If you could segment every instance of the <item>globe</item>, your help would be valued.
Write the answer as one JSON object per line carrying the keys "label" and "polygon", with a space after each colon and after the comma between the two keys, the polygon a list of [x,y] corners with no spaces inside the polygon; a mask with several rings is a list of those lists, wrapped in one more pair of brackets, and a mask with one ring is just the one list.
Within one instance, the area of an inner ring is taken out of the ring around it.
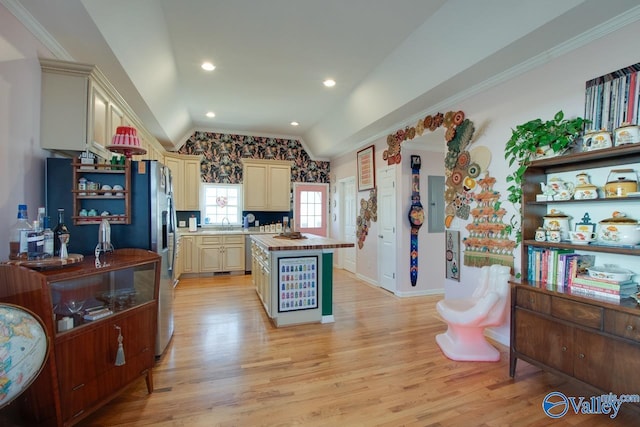
{"label": "globe", "polygon": [[26,309],[12,304],[0,303],[0,409],[10,403],[32,384],[40,373],[48,355],[48,338],[41,320],[38,316]]}

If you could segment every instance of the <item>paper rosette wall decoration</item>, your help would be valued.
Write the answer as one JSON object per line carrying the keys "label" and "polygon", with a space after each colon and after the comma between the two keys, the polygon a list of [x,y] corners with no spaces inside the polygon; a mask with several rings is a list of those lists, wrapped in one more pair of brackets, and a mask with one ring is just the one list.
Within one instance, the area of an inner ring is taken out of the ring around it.
{"label": "paper rosette wall decoration", "polygon": [[454,112],[450,111],[445,114],[439,113],[432,115],[428,115],[423,119],[419,119],[415,126],[399,130],[387,136],[388,149],[383,152],[383,159],[387,161],[388,165],[399,164],[401,160],[401,143],[406,140],[410,140],[422,135],[427,130],[432,132],[442,126],[446,127],[445,134],[445,138],[448,143],[458,136],[459,127],[465,122],[465,114],[461,111]]}
{"label": "paper rosette wall decoration", "polygon": [[478,191],[474,198],[476,203],[475,207],[471,210],[472,222],[466,225],[469,235],[462,241],[466,248],[464,256],[464,264],[468,266],[482,267],[487,265],[498,264],[513,267],[514,263],[513,251],[518,243],[509,239],[510,235],[509,226],[502,220],[507,211],[501,207],[500,193],[493,189],[496,179],[490,176],[487,171],[482,179],[477,180]]}

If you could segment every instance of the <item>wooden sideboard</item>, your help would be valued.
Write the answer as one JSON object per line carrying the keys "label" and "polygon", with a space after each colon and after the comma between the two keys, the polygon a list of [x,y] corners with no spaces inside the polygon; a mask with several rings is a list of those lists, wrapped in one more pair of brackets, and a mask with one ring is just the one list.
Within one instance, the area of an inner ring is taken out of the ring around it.
{"label": "wooden sideboard", "polygon": [[512,283],[510,370],[510,376],[515,378],[517,358],[552,372],[578,380],[603,393],[628,394],[638,394],[640,381],[640,310],[635,302],[628,297],[619,303],[602,301],[555,291],[551,286]]}
{"label": "wooden sideboard", "polygon": [[[157,304],[161,257],[156,253],[139,249],[122,249],[96,262],[95,257],[85,257],[82,262],[61,268],[38,271],[15,265],[0,264],[0,301],[26,307],[41,318],[49,339],[49,356],[41,373],[31,386],[11,404],[20,409],[11,414],[11,421],[17,425],[67,426],[75,424],[116,396],[125,387],[141,377],[145,377],[148,393],[153,392],[152,369],[155,362],[154,354],[157,325]],[[96,321],[84,319],[85,310],[93,307],[103,307],[111,311]],[[73,313],[71,301],[80,301],[82,306],[78,313]],[[120,335],[122,339],[122,351],[119,352]]]}

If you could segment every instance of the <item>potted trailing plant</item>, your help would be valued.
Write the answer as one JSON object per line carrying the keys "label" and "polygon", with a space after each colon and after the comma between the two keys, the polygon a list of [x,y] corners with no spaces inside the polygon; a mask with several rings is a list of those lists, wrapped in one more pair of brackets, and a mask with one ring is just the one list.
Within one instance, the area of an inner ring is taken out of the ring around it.
{"label": "potted trailing plant", "polygon": [[[580,117],[565,119],[564,113],[561,109],[552,120],[544,121],[538,118],[517,126],[512,131],[512,135],[505,145],[505,157],[510,168],[516,163],[516,169],[505,179],[510,185],[507,189],[509,201],[520,211],[520,205],[522,198],[522,181],[524,174],[532,159],[538,156],[544,156],[555,155],[565,152],[582,132],[584,125],[590,121]],[[516,241],[520,244],[521,238],[520,229],[512,218],[512,230],[516,230]]]}

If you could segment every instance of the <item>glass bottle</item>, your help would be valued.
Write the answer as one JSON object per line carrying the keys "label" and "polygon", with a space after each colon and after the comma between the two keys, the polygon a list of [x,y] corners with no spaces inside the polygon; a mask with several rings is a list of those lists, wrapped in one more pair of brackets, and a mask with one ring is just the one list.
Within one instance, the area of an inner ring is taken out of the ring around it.
{"label": "glass bottle", "polygon": [[[70,235],[69,231],[65,223],[65,218],[64,220],[65,213],[63,208],[58,208],[58,223],[53,231],[54,235],[54,256],[59,256],[61,247],[61,238],[60,240],[61,235]],[[67,244],[68,242],[68,236],[67,238]]]}
{"label": "glass bottle", "polygon": [[28,234],[32,229],[28,219],[27,206],[26,204],[20,204],[18,207],[17,220],[10,230],[10,239],[9,244],[10,248],[9,255],[10,259],[28,259]]}
{"label": "glass bottle", "polygon": [[44,257],[48,258],[54,256],[54,238],[55,238],[53,230],[50,229],[50,219],[48,216],[44,218],[43,230],[44,240]]}
{"label": "glass bottle", "polygon": [[43,231],[38,220],[34,220],[33,223],[33,228],[27,233],[28,249],[28,259],[39,259],[42,257],[44,248],[44,236]]}

